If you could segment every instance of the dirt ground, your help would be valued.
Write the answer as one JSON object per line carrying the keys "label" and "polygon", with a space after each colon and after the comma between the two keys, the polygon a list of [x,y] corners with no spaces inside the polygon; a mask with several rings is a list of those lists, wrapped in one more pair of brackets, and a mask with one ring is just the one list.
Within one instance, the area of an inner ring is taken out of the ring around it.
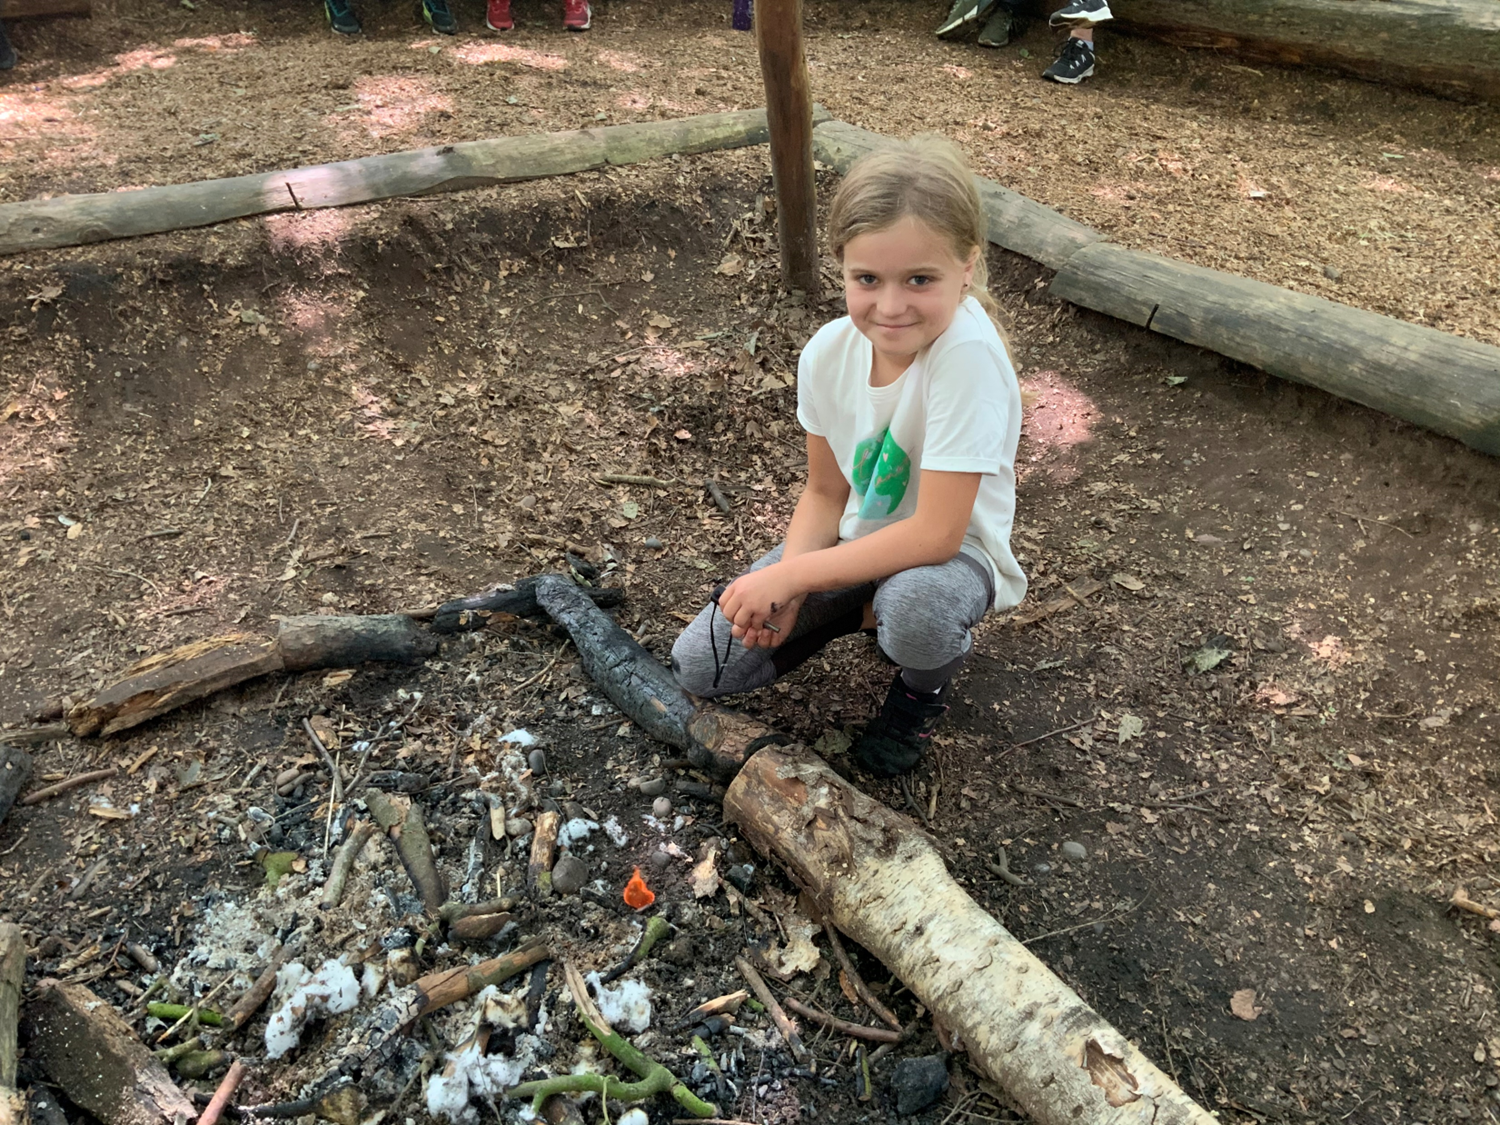
{"label": "dirt ground", "polygon": [[[1034,587],[1023,614],[1094,578],[1103,590],[1034,624],[987,622],[949,727],[909,790],[878,782],[867,789],[925,822],[974,896],[1222,1121],[1408,1124],[1500,1120],[1497,933],[1447,905],[1455,886],[1498,906],[1500,466],[1442,438],[1050,299],[1041,267],[1001,253],[992,260],[1029,401],[1021,452],[1017,547]],[[20,725],[64,696],[79,699],[140,655],[233,629],[268,634],[278,614],[407,610],[560,566],[571,548],[628,591],[619,620],[659,656],[712,587],[780,538],[801,477],[794,380],[796,350],[840,304],[793,301],[778,289],[766,154],[752,149],[457,196],[264,220],[0,262],[0,533],[5,543],[0,723]],[[538,622],[512,621],[453,641],[425,667],[269,678],[107,742],[53,742],[37,756],[44,782],[110,764],[130,773],[10,815],[0,833],[0,915],[27,928],[35,974],[84,981],[126,1012],[150,978],[120,950],[144,943],[190,997],[257,966],[210,949],[234,916],[283,937],[317,897],[330,790],[300,726],[319,713],[338,731],[341,760],[371,740],[370,767],[415,778],[452,886],[470,885],[503,730],[522,727],[544,740],[549,801],[625,826],[628,842],[578,845],[599,883],[583,895],[516,907],[516,924],[589,970],[617,962],[633,937],[618,889],[642,865],[679,933],[640,971],[663,1014],[648,1049],[686,1071],[693,1063],[672,1023],[692,1004],[739,986],[731,957],[768,936],[719,896],[698,900],[662,843],[760,865],[752,892],[782,919],[796,917],[790,885],[735,840],[712,799],[671,787],[681,827],[653,821],[632,777],[685,778],[584,679],[570,646]],[[1095,83],[1065,91],[1035,81],[1053,41],[1043,28],[1001,53],[932,41],[925,7],[814,5],[809,12],[815,95],[841,117],[890,132],[935,128],[958,138],[983,172],[1134,244],[1500,343],[1495,255],[1500,143],[1493,110],[1111,39]],[[514,36],[427,37],[404,6],[365,9],[366,38],[335,41],[310,10],[261,5],[108,9],[90,24],[17,24],[23,66],[0,85],[0,199],[191,179],[451,140],[746,106],[757,101],[753,51],[718,5],[601,4],[587,36],[563,36],[553,12],[524,8]],[[856,1102],[842,1040],[818,1038],[819,1078],[796,1077],[751,1014],[729,1115],[756,1120],[894,1120],[884,1063],[874,1104]],[[832,756],[881,696],[888,670],[856,639],[743,705]],[[313,948],[377,963],[409,920],[405,877],[387,848],[362,868],[343,911],[313,928]],[[322,1071],[348,1027],[333,1019],[286,1063],[256,1062],[242,1102],[285,1100]],[[956,1061],[953,1088],[921,1121],[1016,1120]],[[268,894],[246,841],[297,850],[309,864]],[[820,969],[782,986],[850,1019],[871,1022]],[[491,839],[477,861],[486,886],[517,887],[525,859]],[[915,1003],[868,960],[865,973],[908,1021]],[[671,488],[599,485],[607,472],[656,475]],[[431,1029],[450,1048],[469,1031],[457,1011]],[[574,1033],[559,1019],[552,1049],[572,1062]],[[308,775],[284,796],[273,779],[299,763]],[[700,485],[712,477],[731,501],[723,514]],[[927,1024],[902,1055],[938,1049]],[[1001,848],[1024,887],[991,872]],[[420,1043],[392,1073],[421,1074]],[[259,1022],[239,1048],[257,1060]],[[453,962],[427,947],[423,969]]]}

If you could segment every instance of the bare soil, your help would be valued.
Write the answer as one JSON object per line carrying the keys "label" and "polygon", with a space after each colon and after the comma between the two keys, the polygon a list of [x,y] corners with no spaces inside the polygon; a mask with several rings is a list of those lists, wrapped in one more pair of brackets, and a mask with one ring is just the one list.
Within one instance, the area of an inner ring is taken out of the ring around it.
{"label": "bare soil", "polygon": [[[972,894],[1223,1121],[1399,1123],[1497,1119],[1496,932],[1447,905],[1455,886],[1499,906],[1496,751],[1500,702],[1500,467],[1410,426],[1052,300],[1041,267],[998,253],[992,264],[1027,392],[1017,544],[1034,586],[1024,613],[1095,577],[1105,590],[1030,626],[987,622],[946,734],[910,786],[868,785],[943,841]],[[5,543],[0,721],[17,725],[63,696],[79,699],[140,655],[231,629],[269,633],[278,613],[406,610],[562,565],[571,547],[629,591],[620,620],[659,656],[711,588],[779,539],[799,487],[802,454],[793,411],[796,350],[840,303],[802,303],[779,290],[765,153],[752,149],[439,199],[298,215],[0,262],[0,533]],[[685,862],[655,860],[663,840],[751,862],[712,800],[669,789],[684,825],[660,830],[629,778],[677,774],[579,673],[571,647],[544,625],[520,620],[452,641],[428,666],[260,681],[106,743],[55,742],[37,757],[44,780],[116,763],[131,774],[10,815],[0,833],[0,914],[27,928],[35,974],[82,980],[125,1011],[147,976],[121,952],[125,940],[147,944],[191,997],[258,966],[246,950],[203,964],[220,910],[248,905],[269,932],[292,930],[320,874],[329,785],[300,728],[316,712],[334,724],[346,774],[353,743],[380,735],[369,765],[416,775],[451,886],[469,883],[470,841],[488,836],[477,792],[496,791],[497,734],[521,726],[545,740],[549,798],[619,819],[630,841],[579,846],[599,883],[584,895],[519,906],[515,921],[588,970],[617,962],[633,936],[618,890],[640,864],[679,931],[671,956],[641,968],[662,1012],[647,1049],[686,1073],[678,1014],[737,984],[732,955],[769,937],[719,897],[693,899]],[[1500,161],[1492,110],[1111,40],[1095,83],[1067,92],[1034,81],[1051,40],[1043,29],[998,54],[929,40],[925,9],[872,5],[811,9],[815,91],[841,117],[892,132],[937,127],[966,143],[980,169],[1125,241],[1499,342],[1493,253]],[[363,41],[335,41],[301,8],[108,9],[90,25],[18,25],[25,65],[0,91],[3,198],[228,174],[454,139],[753,105],[753,52],[717,6],[609,4],[586,36],[563,37],[550,12],[526,10],[516,36],[435,40],[414,31],[404,6],[366,7]],[[839,759],[840,734],[869,715],[889,674],[864,640],[846,640],[745,707]],[[817,1040],[830,1085],[798,1077],[747,1012],[734,1117],[893,1120],[887,1089],[858,1104],[841,1040]],[[412,923],[404,874],[387,849],[362,870],[341,913],[312,929],[312,949],[382,961],[380,939]],[[283,1063],[257,1063],[241,1101],[283,1100],[320,1073],[349,1030],[333,1019]],[[955,1061],[953,1090],[921,1120],[1014,1119]],[[309,860],[270,895],[246,844],[265,837],[251,806],[275,817],[270,841]],[[818,971],[785,986],[848,1018],[873,1023]],[[491,839],[479,859],[484,883],[517,887],[525,860]],[[754,893],[783,918],[793,913],[791,887],[761,862]],[[913,1000],[867,961],[866,974],[908,1020]],[[576,1031],[554,1012],[555,1066],[572,1063]],[[672,488],[600,485],[606,472],[656,475]],[[450,1048],[468,1031],[466,1011],[433,1025]],[[300,761],[310,776],[284,797],[272,779]],[[1022,888],[991,873],[1002,846]],[[725,515],[701,487],[711,477],[731,499]],[[927,1024],[903,1055],[938,1049]],[[421,967],[454,963],[434,942]],[[260,1022],[238,1046],[258,1058]],[[420,1043],[395,1073],[417,1073]]]}

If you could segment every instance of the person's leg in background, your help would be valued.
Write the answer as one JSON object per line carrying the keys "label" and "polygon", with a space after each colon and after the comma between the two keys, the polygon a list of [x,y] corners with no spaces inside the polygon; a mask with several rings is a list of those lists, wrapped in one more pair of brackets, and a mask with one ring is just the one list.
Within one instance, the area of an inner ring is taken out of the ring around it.
{"label": "person's leg in background", "polygon": [[16,66],[18,62],[18,56],[10,41],[3,21],[0,21],[0,70],[7,70]]}
{"label": "person's leg in background", "polygon": [[1095,64],[1094,27],[1113,18],[1106,0],[1072,0],[1051,14],[1049,22],[1054,26],[1067,26],[1070,30],[1070,35],[1055,61],[1043,74],[1045,78],[1065,84],[1077,84],[1094,74]]}

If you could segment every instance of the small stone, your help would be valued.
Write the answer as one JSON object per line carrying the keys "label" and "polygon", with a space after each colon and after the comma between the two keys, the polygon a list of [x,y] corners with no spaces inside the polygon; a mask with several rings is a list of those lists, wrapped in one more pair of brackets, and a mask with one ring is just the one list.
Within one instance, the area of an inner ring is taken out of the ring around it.
{"label": "small stone", "polygon": [[932,1105],[948,1089],[949,1079],[945,1057],[940,1054],[902,1060],[894,1068],[891,1084],[896,1096],[896,1111],[903,1116],[917,1113]]}
{"label": "small stone", "polygon": [[656,550],[664,549],[665,543],[656,537],[647,537],[644,541],[644,546],[649,549]]}
{"label": "small stone", "polygon": [[1038,862],[1033,867],[1033,872],[1040,877],[1045,877],[1051,873],[1051,865],[1045,862]]}
{"label": "small stone", "polygon": [[644,796],[651,797],[656,797],[661,795],[666,790],[666,782],[665,778],[657,778],[641,782],[639,786],[639,790]]}
{"label": "small stone", "polygon": [[589,865],[569,853],[558,859],[553,868],[552,875],[552,887],[557,894],[572,895],[578,893],[589,880]]}
{"label": "small stone", "polygon": [[1086,860],[1088,856],[1087,847],[1075,841],[1065,841],[1061,846],[1061,851],[1064,857],[1075,862]]}
{"label": "small stone", "polygon": [[567,791],[566,783],[560,778],[555,778],[549,783],[548,790],[554,796],[560,796]]}
{"label": "small stone", "polygon": [[672,857],[665,852],[659,850],[652,853],[650,860],[651,865],[659,870],[663,870],[670,866],[672,862]]}
{"label": "small stone", "polygon": [[746,894],[750,893],[756,866],[748,863],[730,866],[726,871],[726,877],[735,888]]}
{"label": "small stone", "polygon": [[659,819],[664,819],[671,816],[673,807],[669,798],[662,796],[655,799],[652,806],[652,812],[655,817]]}
{"label": "small stone", "polygon": [[1342,275],[1342,271],[1331,265],[1323,265],[1322,270],[1325,277],[1333,281],[1337,281],[1341,279]]}
{"label": "small stone", "polygon": [[508,836],[515,839],[522,839],[531,835],[533,828],[532,822],[524,817],[508,818],[505,823],[505,831]]}
{"label": "small stone", "polygon": [[547,772],[547,764],[545,752],[540,748],[536,748],[530,751],[528,758],[529,766],[534,774],[543,774]]}

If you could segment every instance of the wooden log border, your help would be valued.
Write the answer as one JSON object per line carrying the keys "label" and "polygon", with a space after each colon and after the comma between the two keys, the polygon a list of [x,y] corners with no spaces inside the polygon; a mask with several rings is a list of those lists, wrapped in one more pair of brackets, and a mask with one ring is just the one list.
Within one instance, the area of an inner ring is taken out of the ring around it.
{"label": "wooden log border", "polygon": [[[637,163],[672,154],[694,154],[765,143],[768,138],[765,110],[749,110],[582,130],[482,140],[375,156],[310,167],[130,191],[72,195],[0,205],[0,255],[64,247],[211,225],[234,219],[279,212],[341,206],[482,187]],[[814,121],[828,120],[827,112],[815,106]]]}
{"label": "wooden log border", "polygon": [[[1246,363],[1279,377],[1309,385],[1454,438],[1479,451],[1500,457],[1500,348],[1291,290],[1115,245],[1094,230],[986,179],[975,177],[989,222],[989,240],[1057,271],[1049,290],[1060,298]],[[834,120],[814,128],[817,159],[843,173],[859,155],[890,142],[882,135]]]}

